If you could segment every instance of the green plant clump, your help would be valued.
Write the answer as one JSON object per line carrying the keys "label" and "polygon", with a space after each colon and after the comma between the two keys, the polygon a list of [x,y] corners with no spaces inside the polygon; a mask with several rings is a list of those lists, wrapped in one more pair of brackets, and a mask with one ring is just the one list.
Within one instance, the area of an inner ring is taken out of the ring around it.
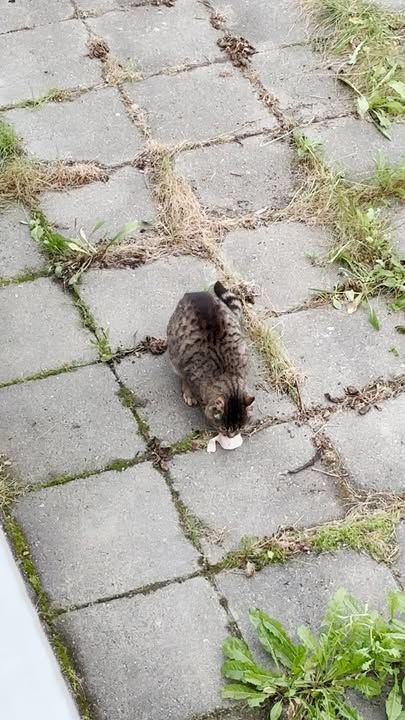
{"label": "green plant clump", "polygon": [[259,641],[271,660],[272,669],[260,667],[255,661],[247,645],[237,637],[228,637],[223,646],[225,661],[222,667],[223,676],[232,682],[224,686],[222,693],[225,699],[245,701],[251,707],[263,706],[269,709],[268,720],[279,720],[285,711],[288,720],[362,720],[362,715],[347,702],[345,695],[348,690],[354,690],[367,699],[381,695],[384,690],[389,690],[386,701],[387,720],[405,720],[405,683],[403,675],[405,667],[405,622],[397,616],[405,612],[405,592],[393,591],[388,594],[388,621],[377,612],[370,610],[341,589],[334,596],[327,607],[318,638],[305,626],[298,628],[299,645],[293,642],[279,622],[257,609],[250,610],[250,620],[256,631]]}

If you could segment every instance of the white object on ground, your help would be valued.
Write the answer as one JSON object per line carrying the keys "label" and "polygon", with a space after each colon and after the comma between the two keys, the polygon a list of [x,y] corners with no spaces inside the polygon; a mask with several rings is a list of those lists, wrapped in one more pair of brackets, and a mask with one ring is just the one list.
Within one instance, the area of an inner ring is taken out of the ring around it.
{"label": "white object on ground", "polygon": [[27,592],[5,537],[0,528],[0,682],[1,686],[0,701],[0,717],[9,720],[79,720],[79,716],[64,681],[61,673]]}
{"label": "white object on ground", "polygon": [[237,448],[241,446],[243,442],[243,437],[239,434],[231,438],[225,436],[220,433],[216,436],[212,438],[208,441],[207,448],[208,453],[212,453],[216,451],[216,443],[219,443],[223,449],[228,450],[232,450]]}

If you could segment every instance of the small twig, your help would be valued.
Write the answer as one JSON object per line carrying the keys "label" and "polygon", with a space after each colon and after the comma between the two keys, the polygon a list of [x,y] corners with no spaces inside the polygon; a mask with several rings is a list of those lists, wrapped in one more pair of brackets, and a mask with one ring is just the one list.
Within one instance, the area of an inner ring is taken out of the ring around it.
{"label": "small twig", "polygon": [[308,468],[313,466],[320,458],[320,451],[318,448],[315,453],[311,459],[310,459],[304,464],[294,469],[288,470],[287,470],[285,474],[294,475],[292,474],[297,474],[302,471]]}
{"label": "small twig", "polygon": [[[337,474],[328,472],[321,468],[316,468],[312,467],[312,471],[318,472],[328,476],[340,479],[343,476],[341,475]],[[343,475],[347,478],[347,474]]]}

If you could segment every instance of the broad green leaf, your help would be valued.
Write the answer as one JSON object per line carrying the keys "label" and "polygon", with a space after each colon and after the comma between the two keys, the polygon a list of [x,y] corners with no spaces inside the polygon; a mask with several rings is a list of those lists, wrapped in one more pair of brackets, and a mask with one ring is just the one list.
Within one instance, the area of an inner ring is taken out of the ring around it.
{"label": "broad green leaf", "polygon": [[368,112],[369,108],[369,103],[366,97],[362,95],[356,99],[358,113],[361,118],[364,118],[365,114]]}
{"label": "broad green leaf", "polygon": [[235,660],[226,660],[222,665],[222,673],[227,679],[238,680],[243,680],[245,669],[245,665]]}
{"label": "broad green leaf", "polygon": [[394,684],[388,696],[385,704],[387,716],[387,720],[398,720],[400,716],[403,709],[402,705],[401,696],[398,684],[397,678],[395,678]]}
{"label": "broad green leaf", "polygon": [[405,100],[405,83],[401,81],[392,81],[389,83],[389,87],[393,89],[400,95],[401,99]]}
{"label": "broad green leaf", "polygon": [[268,696],[267,694],[248,687],[241,684],[227,684],[222,690],[221,694],[224,699],[239,700],[243,700],[248,702],[249,706],[253,707],[257,707],[267,700]]}
{"label": "broad green leaf", "polygon": [[369,306],[369,310],[368,319],[373,328],[377,331],[381,328],[380,327],[378,319],[376,314],[374,310],[371,306]]}
{"label": "broad green leaf", "polygon": [[254,662],[251,654],[249,649],[246,644],[241,639],[234,637],[230,636],[223,642],[223,653],[225,657],[231,660],[235,660],[240,662],[244,664],[252,665]]}
{"label": "broad green leaf", "polygon": [[338,710],[339,714],[337,717],[345,720],[361,720],[361,717],[357,711],[346,703],[341,700],[335,696],[332,701],[332,706]]}
{"label": "broad green leaf", "polygon": [[283,708],[283,704],[281,700],[274,705],[273,706],[271,710],[269,720],[279,720],[280,717],[282,713]]}
{"label": "broad green leaf", "polygon": [[111,240],[109,244],[113,244],[117,243],[126,236],[137,228],[137,222],[130,222],[126,224],[119,230],[119,231]]}
{"label": "broad green leaf", "polygon": [[279,661],[287,667],[291,668],[297,655],[297,648],[293,643],[279,622],[257,609],[252,609],[249,614],[252,623],[256,630],[260,642],[266,651],[272,656],[276,663]]}
{"label": "broad green leaf", "polygon": [[298,636],[306,648],[312,651],[316,650],[318,646],[318,643],[316,638],[307,626],[300,626],[297,630]]}
{"label": "broad green leaf", "polygon": [[346,683],[347,687],[350,687],[359,691],[363,695],[368,698],[374,697],[380,694],[382,690],[382,683],[375,679],[366,675],[359,675],[358,677]]}

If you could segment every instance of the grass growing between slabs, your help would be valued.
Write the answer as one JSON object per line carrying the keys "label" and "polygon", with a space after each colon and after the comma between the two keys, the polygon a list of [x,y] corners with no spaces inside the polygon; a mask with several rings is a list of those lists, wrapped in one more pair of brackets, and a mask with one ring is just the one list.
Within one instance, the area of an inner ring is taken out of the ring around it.
{"label": "grass growing between slabs", "polygon": [[405,55],[403,42],[405,30],[405,13],[391,12],[365,0],[303,0],[304,8],[310,12],[316,24],[315,34],[315,46],[327,55],[337,57],[337,78],[350,87],[356,95],[356,108],[361,117],[367,115],[381,132],[390,139],[389,126],[393,120],[402,118],[405,114]]}
{"label": "grass growing between slabs", "polygon": [[15,204],[19,204],[28,208],[34,208],[40,194],[47,191],[78,187],[99,180],[105,180],[107,176],[105,171],[94,163],[75,163],[67,164],[63,163],[47,164],[33,161],[26,157],[21,148],[18,138],[10,125],[0,118],[0,208]]}
{"label": "grass growing between slabs", "polygon": [[300,554],[330,552],[344,548],[366,552],[375,560],[389,563],[397,556],[397,547],[395,535],[396,526],[405,512],[405,505],[402,513],[399,509],[374,511],[368,513],[355,511],[342,520],[330,522],[320,526],[304,530],[296,529],[281,529],[272,536],[261,538],[244,538],[239,548],[227,554],[223,560],[213,568],[216,572],[224,569],[243,568],[248,576],[270,564],[287,562],[291,558]]}
{"label": "grass growing between slabs", "polygon": [[367,185],[352,183],[328,169],[321,157],[321,148],[297,132],[293,137],[299,161],[305,173],[304,184],[285,213],[290,217],[310,222],[318,222],[330,228],[333,236],[333,243],[325,261],[338,263],[343,269],[343,278],[332,292],[322,293],[326,298],[330,298],[336,308],[345,308],[350,315],[362,306],[368,308],[369,320],[375,329],[379,329],[379,322],[370,301],[374,296],[385,294],[391,307],[396,311],[405,309],[405,266],[393,248],[390,239],[390,228],[384,217],[383,210],[389,199],[405,197],[405,167],[391,168],[381,157],[376,160],[374,176]]}

